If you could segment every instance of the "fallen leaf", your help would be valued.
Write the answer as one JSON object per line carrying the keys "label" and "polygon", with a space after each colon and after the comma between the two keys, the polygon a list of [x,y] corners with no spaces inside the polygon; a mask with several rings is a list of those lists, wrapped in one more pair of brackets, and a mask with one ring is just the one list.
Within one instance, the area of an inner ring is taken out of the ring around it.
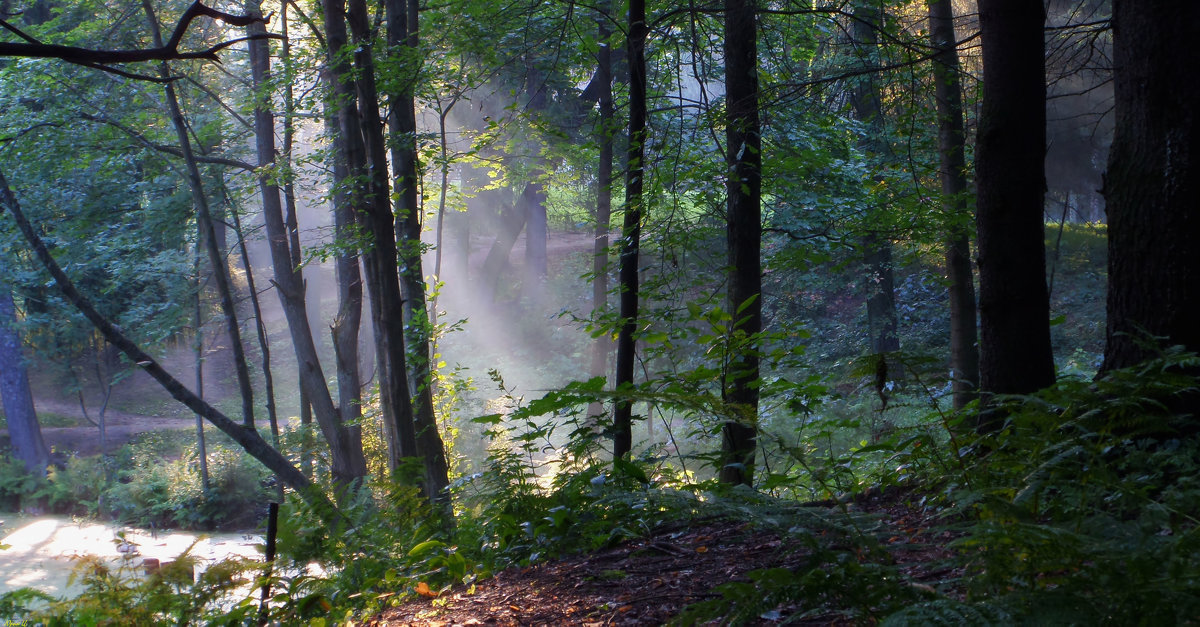
{"label": "fallen leaf", "polygon": [[416,587],[416,591],[419,595],[430,598],[436,598],[438,595],[438,593],[432,590],[426,582],[419,582]]}

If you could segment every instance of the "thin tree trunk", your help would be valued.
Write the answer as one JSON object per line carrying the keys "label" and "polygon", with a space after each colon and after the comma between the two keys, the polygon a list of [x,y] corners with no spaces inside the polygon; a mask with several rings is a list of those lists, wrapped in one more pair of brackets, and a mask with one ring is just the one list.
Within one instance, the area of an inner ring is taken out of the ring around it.
{"label": "thin tree trunk", "polygon": [[[187,177],[192,197],[198,216],[198,221],[218,292],[227,333],[230,340],[242,404],[242,418],[244,427],[253,428],[254,418],[253,388],[251,382],[233,298],[233,291],[224,257],[219,247],[212,217],[199,170],[172,81],[164,84],[168,108],[186,166]],[[161,48],[162,42],[160,28],[149,0],[143,0],[142,5],[150,24],[154,43]],[[168,65],[164,61],[160,66],[160,73],[165,78],[170,76]]]}
{"label": "thin tree trunk", "polygon": [[[202,296],[204,283],[202,275],[203,266],[201,253],[197,249],[194,265],[196,281],[196,288],[194,314],[195,335],[194,342],[195,374],[195,388],[197,396],[202,400],[204,399],[204,341]],[[204,428],[204,421],[200,413],[195,413],[195,423],[197,446],[203,490],[207,493],[210,487],[210,478],[207,460],[207,449]],[[103,441],[105,428],[102,420],[100,427]]]}
{"label": "thin tree trunk", "polygon": [[[268,242],[275,274],[275,283],[288,324],[299,367],[302,387],[306,392],[318,425],[330,447],[332,476],[335,482],[342,486],[349,486],[365,477],[367,472],[358,425],[344,425],[332,400],[309,323],[304,285],[285,221],[279,188],[269,175],[276,158],[274,138],[274,117],[266,103],[256,98],[254,116],[255,134],[260,176],[259,185]],[[269,51],[266,38],[249,41],[252,77],[257,90],[269,84]],[[265,26],[258,21],[247,28],[250,35],[265,34]],[[257,15],[259,10],[256,2],[248,2],[246,12]]]}
{"label": "thin tree trunk", "polygon": [[726,0],[724,43],[726,71],[727,117],[726,129],[727,175],[727,248],[729,264],[727,307],[731,316],[731,349],[724,391],[725,399],[736,415],[736,420],[725,421],[722,428],[722,463],[718,476],[723,483],[753,485],[757,440],[759,392],[759,345],[753,338],[762,331],[761,284],[761,144],[758,97],[756,16],[754,0]]}
{"label": "thin tree trunk", "polygon": [[[249,253],[247,248],[238,210],[230,211],[237,236],[238,247],[247,283],[247,287],[255,320],[255,327],[261,355],[261,366],[264,379],[264,391],[266,398],[266,405],[273,446],[278,450],[282,451],[273,377],[269,336],[264,320]],[[283,485],[281,481],[277,485],[279,491],[277,495],[281,503],[283,498]]]}
{"label": "thin tree trunk", "polygon": [[[900,350],[895,296],[892,246],[885,233],[870,229],[862,239],[866,280],[868,348],[872,354],[881,356],[881,363],[891,372],[883,372],[883,380],[896,377],[901,373],[882,356]],[[884,121],[880,90],[875,74],[870,73],[859,77],[852,91],[852,99],[856,117],[866,125],[866,134],[859,140],[859,147],[867,154],[877,160],[888,160],[891,156]],[[854,44],[860,48],[859,54],[870,67],[878,66],[878,42],[877,29],[882,27],[883,11],[877,0],[855,7],[851,31]],[[881,206],[873,211],[884,211]]]}
{"label": "thin tree trunk", "polygon": [[[634,334],[638,325],[640,242],[643,209],[644,169],[644,146],[647,135],[646,80],[645,48],[648,31],[646,21],[644,0],[631,0],[629,5],[627,50],[629,69],[630,118],[627,157],[626,192],[619,274],[621,326],[617,338],[615,384],[618,390],[632,387],[636,346]],[[627,458],[632,448],[632,401],[619,398],[614,405],[613,433],[615,458]]]}
{"label": "thin tree trunk", "polygon": [[946,261],[950,307],[950,367],[952,375],[953,407],[959,410],[976,397],[979,378],[979,355],[977,343],[977,317],[973,274],[971,265],[968,221],[970,214],[966,198],[967,184],[964,120],[952,0],[929,0],[931,44],[938,52],[933,64],[939,131],[940,176],[944,211],[949,226],[946,242]]}
{"label": "thin tree trunk", "polygon": [[[608,42],[611,32],[606,17],[602,15],[599,20],[598,79],[601,85],[598,101],[600,118],[598,129],[599,158],[597,177],[595,223],[593,249],[592,304],[591,317],[594,321],[599,319],[607,309],[608,291],[608,273],[609,237],[611,226],[611,212],[615,119],[612,91],[612,53]],[[600,334],[592,341],[589,373],[591,377],[607,377],[609,355],[612,351],[612,342],[608,334]],[[595,402],[590,405],[588,411],[589,418],[603,416],[603,403]]]}
{"label": "thin tree trunk", "polygon": [[[419,170],[417,156],[415,101],[413,90],[420,66],[412,64],[401,92],[390,94],[391,110],[388,122],[391,136],[393,175],[396,202],[394,231],[397,239],[400,268],[399,278],[404,299],[408,377],[417,447],[425,468],[425,493],[433,502],[445,504],[444,513],[449,515],[448,470],[444,447],[438,431],[433,405],[433,378],[430,355],[430,322],[426,309],[426,288],[422,267],[421,218],[418,194]],[[414,56],[419,52],[417,0],[388,0],[388,41],[394,49],[409,48],[405,52]]]}
{"label": "thin tree trunk", "polygon": [[[1046,285],[1044,231],[1044,194],[1045,114],[1044,9],[1041,0],[979,0],[983,53],[984,87],[976,152],[978,258],[980,278],[980,388],[984,394],[1016,394],[1029,393],[1053,384],[1055,376],[1049,329],[1049,303]],[[986,432],[999,426],[995,419],[985,418],[979,427]]]}

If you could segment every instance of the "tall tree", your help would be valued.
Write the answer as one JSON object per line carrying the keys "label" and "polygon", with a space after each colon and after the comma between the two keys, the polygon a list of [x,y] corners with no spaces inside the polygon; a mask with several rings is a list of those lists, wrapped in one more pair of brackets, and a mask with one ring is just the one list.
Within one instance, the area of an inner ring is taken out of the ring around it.
{"label": "tall tree", "polygon": [[949,226],[946,241],[946,267],[950,307],[950,367],[952,375],[953,406],[961,409],[975,397],[979,374],[979,360],[976,305],[968,226],[966,222],[970,215],[967,205],[967,180],[962,96],[959,75],[960,68],[954,24],[952,0],[929,0],[930,40],[936,52],[933,65],[938,126],[939,175],[941,183],[943,209]]}
{"label": "tall tree", "polygon": [[424,466],[426,495],[438,502],[448,503],[448,468],[443,443],[438,432],[433,405],[433,375],[430,355],[431,321],[427,313],[426,289],[421,256],[423,251],[421,211],[417,186],[419,181],[415,87],[420,68],[417,0],[388,0],[388,41],[393,54],[404,55],[404,74],[393,78],[394,89],[390,95],[389,131],[393,172],[393,196],[395,200],[395,230],[400,267],[399,279],[404,296],[405,339],[407,350],[408,383],[417,448]]}
{"label": "tall tree", "polygon": [[[862,239],[866,276],[867,301],[868,347],[871,353],[880,356],[900,350],[895,294],[892,245],[886,233],[870,227]],[[890,161],[890,148],[886,135],[885,123],[878,74],[872,71],[858,77],[850,93],[856,117],[867,126],[859,141],[859,148],[867,154],[869,159]],[[878,29],[882,28],[884,17],[882,3],[876,0],[856,5],[852,16],[851,38],[867,68],[878,68]],[[880,382],[899,373],[888,374],[886,370],[881,372]],[[879,363],[882,368],[888,367],[888,360],[881,357]],[[872,213],[885,210],[882,206],[871,209]]]}
{"label": "tall tree", "polygon": [[[285,222],[280,188],[277,183],[276,168],[275,121],[267,95],[270,83],[270,57],[267,39],[259,37],[249,43],[252,79],[255,90],[254,107],[255,144],[258,161],[258,180],[268,244],[274,271],[274,281],[287,322],[298,363],[301,387],[325,438],[330,447],[332,476],[337,484],[345,486],[364,478],[367,473],[362,447],[360,426],[344,422],[332,398],[320,360],[309,322],[304,285],[297,260],[299,256]],[[248,27],[250,35],[266,33],[263,24],[257,21]],[[246,4],[247,13],[257,15],[260,9],[256,0],[252,0]]]}
{"label": "tall tree", "polygon": [[[1029,393],[1053,384],[1055,376],[1049,329],[1049,298],[1046,284],[1043,203],[1045,189],[1044,162],[1045,147],[1044,10],[1042,0],[981,0],[979,4],[983,54],[983,94],[976,151],[978,259],[980,282],[980,388],[984,394]],[[985,430],[999,426],[987,418],[980,426]]]}
{"label": "tall tree", "polygon": [[1200,93],[1193,73],[1200,64],[1200,49],[1195,45],[1200,32],[1200,3],[1183,0],[1113,0],[1114,87],[1116,124],[1105,180],[1109,234],[1107,320],[1104,371],[1133,365],[1154,354],[1147,335],[1200,352],[1200,327],[1195,324],[1195,314],[1200,308],[1200,216],[1196,203],[1200,193],[1200,124],[1195,109]]}
{"label": "tall tree", "polygon": [[[615,121],[612,84],[613,78],[612,52],[609,41],[611,34],[608,12],[604,11],[598,18],[598,33],[597,72],[599,117],[597,135],[599,149],[596,186],[596,200],[592,274],[592,316],[595,320],[607,309],[608,295],[609,243],[611,224],[611,215]],[[589,371],[590,377],[602,377],[608,375],[608,361],[613,345],[607,334],[601,334],[593,339]],[[602,404],[596,401],[588,410],[589,417],[601,416],[603,412]]]}
{"label": "tall tree", "polygon": [[[647,138],[646,67],[645,51],[648,32],[644,0],[630,0],[628,14],[627,54],[628,61],[630,112],[625,201],[619,265],[620,309],[621,324],[617,338],[615,384],[619,388],[632,386],[636,343],[635,336],[638,316],[640,245],[644,203],[643,195],[645,142]],[[614,405],[613,433],[615,458],[627,457],[632,447],[632,401],[620,398]]]}
{"label": "tall tree", "polygon": [[16,327],[17,319],[12,293],[7,285],[0,284],[0,398],[2,402],[14,456],[23,463],[28,472],[38,475],[44,473],[49,461],[49,452],[43,440],[34,404],[20,337]]}
{"label": "tall tree", "polygon": [[725,398],[736,414],[736,420],[726,421],[722,427],[723,462],[718,475],[723,483],[753,485],[759,398],[759,348],[754,338],[762,331],[761,278],[761,141],[758,97],[756,0],[726,0],[724,37],[726,90],[727,242],[729,271],[727,299],[732,321],[733,354],[730,359]]}

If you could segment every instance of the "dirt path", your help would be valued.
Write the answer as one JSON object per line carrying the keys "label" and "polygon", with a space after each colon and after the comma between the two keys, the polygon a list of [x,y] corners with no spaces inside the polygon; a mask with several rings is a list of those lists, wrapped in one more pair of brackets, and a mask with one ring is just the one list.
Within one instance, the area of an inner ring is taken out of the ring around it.
{"label": "dirt path", "polygon": [[[84,457],[100,454],[101,446],[98,428],[87,422],[78,404],[40,398],[34,403],[38,410],[73,417],[83,426],[67,427],[41,427],[42,435],[46,445],[56,452],[66,454],[73,454]],[[165,430],[176,430],[194,428],[195,424],[193,419],[139,415],[109,409],[105,414],[107,452],[112,452],[142,433]],[[96,412],[89,410],[89,415],[93,421],[97,419]]]}

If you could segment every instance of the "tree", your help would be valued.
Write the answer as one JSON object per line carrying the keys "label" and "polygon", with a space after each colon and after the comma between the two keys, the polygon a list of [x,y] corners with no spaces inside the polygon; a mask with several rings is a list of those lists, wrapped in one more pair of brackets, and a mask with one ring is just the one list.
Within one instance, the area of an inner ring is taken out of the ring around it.
{"label": "tree", "polygon": [[[254,99],[254,124],[256,150],[259,164],[257,171],[262,207],[274,272],[274,281],[285,315],[298,361],[301,387],[331,451],[331,470],[335,483],[342,487],[349,486],[365,478],[367,473],[359,426],[345,421],[334,404],[318,354],[309,321],[304,285],[297,260],[300,251],[295,251],[284,217],[279,186],[275,181],[274,170],[276,166],[275,120],[263,93],[270,81],[270,58],[266,38],[259,37],[249,45],[253,84],[257,93]],[[249,2],[246,7],[251,14],[258,14],[257,2]],[[251,24],[249,33],[253,36],[263,25]]]}
{"label": "tree", "polygon": [[979,375],[979,361],[976,305],[968,228],[964,221],[971,215],[966,205],[967,181],[962,96],[959,75],[960,70],[951,0],[929,0],[930,43],[937,53],[933,63],[938,124],[938,156],[943,208],[949,225],[946,241],[946,268],[950,306],[950,367],[952,375],[953,404],[956,409],[963,407],[974,398]]}
{"label": "tree", "polygon": [[77,290],[74,284],[54,259],[33,226],[25,216],[4,175],[0,172],[0,209],[11,216],[35,255],[52,278],[66,299],[80,311],[106,339],[151,376],[174,398],[216,426],[304,498],[317,505],[329,505],[323,494],[309,489],[312,483],[288,462],[282,455],[263,440],[256,431],[240,425],[200,398],[167,372],[153,357],[146,353],[96,310],[95,306]]}
{"label": "tree", "polygon": [[[1041,0],[980,0],[984,82],[976,152],[978,259],[980,282],[980,389],[985,394],[1027,394],[1052,384],[1055,376],[1049,329],[1049,299],[1046,284],[1043,210],[1045,137],[1044,10]],[[980,428],[989,429],[999,426],[987,418]]]}
{"label": "tree", "polygon": [[1200,215],[1195,202],[1200,193],[1200,125],[1194,112],[1199,92],[1193,72],[1200,66],[1200,53],[1195,44],[1200,28],[1200,4],[1183,0],[1114,0],[1112,14],[1116,124],[1103,191],[1107,202],[1109,240],[1106,344],[1102,372],[1131,366],[1154,354],[1152,338],[1200,352],[1200,329],[1193,319],[1200,306]]}
{"label": "tree", "polygon": [[49,462],[49,453],[42,437],[33,400],[19,333],[16,328],[17,319],[12,293],[6,286],[0,285],[0,395],[8,428],[8,433],[15,458],[21,461],[28,472],[38,475],[44,473]]}
{"label": "tree", "polygon": [[[644,203],[643,193],[645,169],[644,165],[645,143],[647,138],[646,71],[645,49],[648,32],[644,0],[631,0],[628,11],[628,25],[627,48],[629,80],[629,138],[627,150],[626,190],[619,267],[620,302],[619,309],[621,321],[617,339],[615,383],[618,391],[632,386],[638,320],[640,243]],[[632,447],[632,401],[620,398],[614,405],[613,434],[615,459],[628,456]]]}
{"label": "tree", "polygon": [[761,197],[761,169],[762,165],[758,94],[756,3],[752,0],[726,0],[724,41],[726,97],[727,223],[728,278],[727,305],[731,318],[732,353],[730,357],[725,396],[737,417],[722,424],[722,465],[718,475],[723,483],[753,485],[759,402],[759,357],[758,336],[762,330]]}
{"label": "tree", "polygon": [[399,278],[404,297],[403,312],[408,383],[417,448],[425,469],[424,485],[427,497],[448,506],[448,466],[433,407],[433,375],[430,356],[431,322],[427,312],[426,289],[421,257],[423,250],[421,239],[422,224],[418,190],[419,173],[417,147],[415,84],[419,76],[418,4],[416,0],[389,0],[386,4],[388,15],[388,41],[394,54],[405,56],[404,75],[392,78],[397,87],[390,95],[389,129],[393,172],[393,194],[396,199],[394,232],[398,244]]}
{"label": "tree", "polygon": [[[893,250],[887,234],[869,226],[862,240],[866,273],[868,349],[871,353],[878,356],[880,369],[879,386],[890,377],[896,377],[900,372],[887,373],[888,360],[882,356],[900,350],[894,283]],[[850,94],[856,117],[867,126],[859,141],[859,147],[872,159],[890,159],[891,151],[885,132],[885,122],[878,75],[874,71],[858,76]],[[882,28],[884,15],[881,4],[876,1],[854,7],[850,36],[869,69],[878,68],[878,29]],[[876,183],[883,181],[882,176],[876,176]],[[882,206],[872,211],[883,211]]]}
{"label": "tree", "polygon": [[200,17],[205,17],[234,26],[247,26],[256,21],[262,21],[261,17],[229,14],[209,7],[195,0],[180,17],[169,40],[164,43],[157,43],[155,47],[119,50],[93,49],[40,42],[4,20],[0,22],[6,29],[21,36],[24,42],[0,42],[0,57],[16,57],[56,59],[139,79],[155,81],[170,81],[142,75],[132,75],[111,65],[152,61],[164,61],[194,59],[218,60],[218,53],[249,38],[227,40],[202,50],[194,51],[180,51],[180,46],[193,21]]}

